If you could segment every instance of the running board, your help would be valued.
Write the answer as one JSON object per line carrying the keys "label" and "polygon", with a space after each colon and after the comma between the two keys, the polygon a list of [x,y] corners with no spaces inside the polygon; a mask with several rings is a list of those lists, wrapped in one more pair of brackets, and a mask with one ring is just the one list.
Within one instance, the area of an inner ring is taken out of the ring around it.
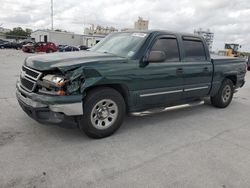
{"label": "running board", "polygon": [[206,102],[203,101],[197,101],[193,102],[185,104],[179,105],[163,108],[152,109],[150,110],[139,112],[135,112],[131,113],[131,115],[136,116],[143,116],[159,113],[169,111],[185,108],[197,106],[202,105]]}

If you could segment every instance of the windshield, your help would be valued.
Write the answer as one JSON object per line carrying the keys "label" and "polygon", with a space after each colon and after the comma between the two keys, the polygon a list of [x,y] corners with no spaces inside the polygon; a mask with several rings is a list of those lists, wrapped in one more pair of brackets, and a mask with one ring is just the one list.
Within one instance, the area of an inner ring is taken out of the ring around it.
{"label": "windshield", "polygon": [[107,53],[108,53],[123,57],[128,58],[132,57],[139,49],[142,44],[143,43],[147,36],[147,34],[145,33],[135,33],[130,32],[126,33],[114,33],[107,36],[107,37],[90,49],[92,51]]}

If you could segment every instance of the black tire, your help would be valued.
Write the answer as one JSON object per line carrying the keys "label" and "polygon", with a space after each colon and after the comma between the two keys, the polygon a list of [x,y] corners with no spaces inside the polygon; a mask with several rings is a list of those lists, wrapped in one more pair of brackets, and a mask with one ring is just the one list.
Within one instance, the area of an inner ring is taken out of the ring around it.
{"label": "black tire", "polygon": [[[83,110],[84,114],[79,122],[79,126],[82,131],[88,136],[94,138],[103,138],[112,135],[122,124],[125,113],[125,103],[123,98],[119,92],[111,88],[105,87],[101,87],[92,90],[87,93],[86,98],[84,98],[83,106]],[[111,105],[112,101],[114,106],[109,107],[106,105]],[[102,112],[103,110],[106,117],[102,117],[103,113]],[[116,114],[115,114],[114,118],[108,116],[113,116],[114,111]],[[110,110],[110,108],[113,108],[116,107],[115,110]],[[107,102],[104,107],[103,105],[105,101]],[[101,115],[99,114],[99,110],[101,111]],[[106,108],[104,111],[102,108]]]}
{"label": "black tire", "polygon": [[218,92],[215,96],[211,97],[211,104],[216,107],[220,108],[224,108],[228,106],[231,102],[233,97],[234,91],[234,87],[233,82],[229,79],[225,79],[222,83],[222,84]]}
{"label": "black tire", "polygon": [[51,49],[49,49],[45,52],[48,53],[52,53],[54,51]]}

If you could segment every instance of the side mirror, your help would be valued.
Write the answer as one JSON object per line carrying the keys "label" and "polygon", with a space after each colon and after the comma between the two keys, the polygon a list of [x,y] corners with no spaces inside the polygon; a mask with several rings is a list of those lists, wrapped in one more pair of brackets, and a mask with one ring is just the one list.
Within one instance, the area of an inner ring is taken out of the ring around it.
{"label": "side mirror", "polygon": [[147,61],[150,62],[164,62],[166,58],[166,53],[163,51],[151,51],[148,56]]}

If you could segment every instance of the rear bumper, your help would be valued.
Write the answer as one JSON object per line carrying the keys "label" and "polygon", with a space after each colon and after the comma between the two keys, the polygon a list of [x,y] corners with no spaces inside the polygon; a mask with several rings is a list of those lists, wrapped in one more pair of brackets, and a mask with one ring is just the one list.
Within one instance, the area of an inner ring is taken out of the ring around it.
{"label": "rear bumper", "polygon": [[83,114],[82,107],[82,101],[81,96],[73,98],[73,99],[68,96],[51,96],[41,95],[34,93],[30,93],[21,88],[19,82],[17,82],[16,96],[19,103],[24,112],[32,118],[39,122],[43,124],[55,124],[64,127],[69,127],[69,128],[77,126],[77,118]]}

